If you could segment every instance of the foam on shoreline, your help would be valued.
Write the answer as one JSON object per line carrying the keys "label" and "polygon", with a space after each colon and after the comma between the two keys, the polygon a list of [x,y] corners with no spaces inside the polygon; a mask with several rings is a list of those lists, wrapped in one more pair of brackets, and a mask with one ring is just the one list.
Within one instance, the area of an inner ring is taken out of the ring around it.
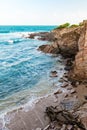
{"label": "foam on shoreline", "polygon": [[[0,125],[1,123],[0,128],[2,130],[6,130],[6,125],[10,124],[10,122],[15,116],[15,112],[22,110],[25,114],[26,111],[26,113],[30,111],[32,111],[32,108],[33,110],[36,104],[37,104],[42,100],[48,98],[53,95],[53,93],[57,91],[57,89],[59,89],[61,85],[61,83],[58,83],[58,81],[63,75],[65,71],[64,70],[64,66],[65,66],[62,62],[62,67],[61,65],[59,66],[56,64],[54,69],[58,71],[59,76],[56,78],[50,78],[49,76],[49,80],[47,79],[49,83],[48,87],[46,83],[44,80],[43,80],[39,82],[36,86],[37,89],[40,85],[42,87],[38,89],[41,91],[37,93],[38,97],[36,96],[32,96],[32,98],[27,100],[26,103],[24,100],[24,104],[22,101],[22,104],[18,106],[14,107],[10,109],[9,108],[7,112],[3,112],[0,117]],[[26,96],[29,95],[29,91],[26,91],[25,94]],[[35,87],[33,91],[37,91],[35,89]],[[24,90],[23,93],[20,94],[23,96]],[[43,87],[43,91],[42,89]]]}

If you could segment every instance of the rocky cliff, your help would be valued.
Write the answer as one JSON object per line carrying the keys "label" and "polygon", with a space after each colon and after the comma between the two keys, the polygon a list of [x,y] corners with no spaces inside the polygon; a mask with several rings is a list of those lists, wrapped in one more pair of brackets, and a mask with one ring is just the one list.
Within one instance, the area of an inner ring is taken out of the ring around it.
{"label": "rocky cliff", "polygon": [[77,44],[81,33],[82,27],[82,26],[80,27],[76,27],[66,28],[53,30],[51,33],[54,35],[54,39],[52,44],[48,45],[44,45],[39,47],[39,50],[44,51],[45,53],[49,52],[47,53],[60,53],[65,57],[70,57],[74,55],[76,55],[76,54],[78,50],[78,44]]}
{"label": "rocky cliff", "polygon": [[53,34],[54,38],[53,42],[49,45],[43,45],[39,47],[39,51],[40,50],[46,53],[51,53],[56,54],[61,53],[64,57],[68,58],[73,57],[74,61],[73,68],[70,72],[70,74],[71,78],[79,80],[86,80],[87,78],[87,22],[85,19],[81,25],[81,26],[76,27],[72,27],[60,29],[53,30],[51,33]]}
{"label": "rocky cliff", "polygon": [[81,31],[80,37],[78,43],[78,52],[76,56],[75,57],[74,70],[73,69],[74,76],[73,74],[74,78],[78,78],[80,80],[87,80],[87,21],[84,21],[84,26]]}

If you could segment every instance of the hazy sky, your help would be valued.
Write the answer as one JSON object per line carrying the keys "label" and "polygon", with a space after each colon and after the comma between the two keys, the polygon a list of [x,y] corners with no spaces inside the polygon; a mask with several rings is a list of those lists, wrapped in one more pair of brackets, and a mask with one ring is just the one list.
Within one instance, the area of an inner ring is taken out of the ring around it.
{"label": "hazy sky", "polygon": [[87,0],[0,0],[0,25],[57,25],[66,22],[76,23],[82,21],[83,19],[87,19]]}

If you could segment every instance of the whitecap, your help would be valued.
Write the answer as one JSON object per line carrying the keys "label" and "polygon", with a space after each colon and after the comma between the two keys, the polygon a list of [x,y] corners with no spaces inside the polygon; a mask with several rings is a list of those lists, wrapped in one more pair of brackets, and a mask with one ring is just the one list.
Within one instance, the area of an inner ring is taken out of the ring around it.
{"label": "whitecap", "polygon": [[13,44],[15,42],[12,40],[8,40],[8,43]]}

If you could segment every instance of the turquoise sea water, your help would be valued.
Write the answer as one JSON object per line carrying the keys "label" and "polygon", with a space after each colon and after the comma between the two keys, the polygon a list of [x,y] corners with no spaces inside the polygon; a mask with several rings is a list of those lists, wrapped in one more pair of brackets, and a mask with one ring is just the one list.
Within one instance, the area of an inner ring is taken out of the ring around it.
{"label": "turquoise sea water", "polygon": [[0,112],[4,111],[13,107],[18,106],[27,102],[38,96],[41,96],[47,93],[51,86],[50,85],[48,82],[49,75],[50,71],[55,65],[58,59],[57,58],[50,55],[47,55],[38,51],[37,50],[38,46],[43,45],[41,44],[45,44],[48,42],[45,42],[37,40],[26,39],[23,37],[23,34],[30,32],[36,32],[49,31],[53,29],[55,27],[53,26],[0,26]]}

